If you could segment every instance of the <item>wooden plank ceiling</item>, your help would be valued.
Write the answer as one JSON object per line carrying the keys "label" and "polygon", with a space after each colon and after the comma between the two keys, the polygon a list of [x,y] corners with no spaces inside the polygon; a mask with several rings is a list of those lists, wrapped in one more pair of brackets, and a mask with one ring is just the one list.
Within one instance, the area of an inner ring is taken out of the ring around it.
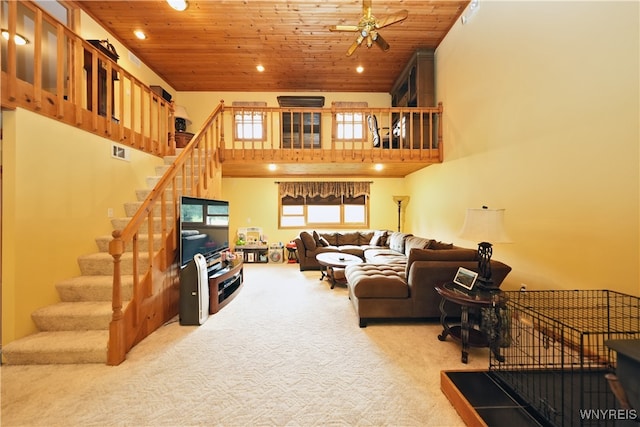
{"label": "wooden plank ceiling", "polygon": [[[73,1],[103,26],[133,53],[178,91],[285,92],[308,91],[329,92],[388,92],[417,48],[436,48],[469,4],[469,0],[371,0],[371,13],[380,20],[403,9],[408,10],[408,17],[403,21],[381,28],[379,32],[391,48],[383,52],[375,43],[370,49],[363,43],[350,57],[345,54],[356,38],[356,32],[330,32],[331,25],[357,25],[363,15],[363,0],[188,0],[188,8],[182,12],[174,10],[163,0],[111,1]],[[429,164],[387,160],[383,171],[374,170],[372,163],[343,160],[334,163],[294,162],[279,164],[275,174],[282,176],[404,176]],[[255,161],[224,162],[223,176],[270,176],[275,173],[257,166]],[[148,37],[140,41],[134,34],[134,30],[142,30]],[[360,75],[355,71],[359,65],[365,69]],[[261,64],[266,70],[261,73],[255,68]]]}
{"label": "wooden plank ceiling", "polygon": [[[75,1],[75,3],[101,24],[138,57],[178,91],[271,91],[388,92],[416,48],[436,48],[468,4],[469,0],[414,0],[392,1],[372,0],[372,14],[380,20],[402,9],[408,10],[408,19],[378,30],[391,47],[385,53],[374,44],[371,48],[362,45],[348,58],[345,53],[358,34],[350,32],[329,32],[331,25],[356,25],[363,14],[363,0],[288,0],[284,1],[238,0],[188,0],[188,7],[183,13],[172,9],[165,0],[111,1]],[[138,40],[133,33],[139,28],[147,34],[147,40]],[[266,70],[260,74],[255,68],[260,63]],[[365,67],[362,74],[356,72],[357,66]]]}

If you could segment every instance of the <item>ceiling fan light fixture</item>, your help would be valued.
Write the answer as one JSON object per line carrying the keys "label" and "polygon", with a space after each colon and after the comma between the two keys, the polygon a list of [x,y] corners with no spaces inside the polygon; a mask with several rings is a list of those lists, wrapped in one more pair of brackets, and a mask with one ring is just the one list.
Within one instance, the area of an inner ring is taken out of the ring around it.
{"label": "ceiling fan light fixture", "polygon": [[187,9],[188,5],[188,4],[186,0],[167,0],[167,3],[174,9],[178,11],[183,11]]}
{"label": "ceiling fan light fixture", "polygon": [[335,31],[356,32],[358,36],[351,46],[347,50],[347,56],[351,56],[354,52],[362,43],[366,38],[367,42],[367,47],[371,47],[375,43],[384,51],[389,50],[390,46],[377,32],[377,30],[402,21],[408,17],[408,11],[405,9],[395,12],[380,19],[376,18],[372,13],[371,0],[362,0],[363,4],[363,14],[357,25],[334,25],[329,27],[329,31]]}

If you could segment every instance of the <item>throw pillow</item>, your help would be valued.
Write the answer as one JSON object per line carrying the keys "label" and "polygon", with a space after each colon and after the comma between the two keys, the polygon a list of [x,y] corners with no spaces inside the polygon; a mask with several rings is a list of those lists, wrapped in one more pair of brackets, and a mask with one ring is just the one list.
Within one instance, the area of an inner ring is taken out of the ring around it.
{"label": "throw pillow", "polygon": [[380,233],[382,233],[381,240],[380,238],[379,246],[387,247],[389,246],[388,242],[390,233],[386,230],[384,230]]}
{"label": "throw pillow", "polygon": [[328,241],[324,237],[320,237],[319,242],[319,246],[326,247],[330,245]]}
{"label": "throw pillow", "polygon": [[306,250],[310,250],[312,251],[316,248],[316,244],[315,240],[312,235],[305,231],[304,231],[300,233],[300,237]]}
{"label": "throw pillow", "polygon": [[411,234],[407,234],[399,232],[393,232],[388,240],[388,244],[390,249],[400,253],[404,253],[405,241],[407,237],[411,236]]}
{"label": "throw pillow", "polygon": [[370,242],[369,240],[369,245],[374,246],[384,246],[380,243],[382,243],[383,231],[379,230],[376,230],[371,238]]}
{"label": "throw pillow", "polygon": [[454,245],[451,243],[444,243],[440,241],[432,240],[429,243],[428,247],[429,249],[440,250],[446,250],[453,249]]}
{"label": "throw pillow", "polygon": [[321,246],[320,240],[321,238],[319,234],[314,230],[312,235],[315,241],[316,245],[317,246]]}
{"label": "throw pillow", "polygon": [[418,249],[423,249],[429,246],[431,240],[415,236],[408,236],[405,241],[405,250],[404,252],[406,256],[409,256],[410,251],[415,248]]}

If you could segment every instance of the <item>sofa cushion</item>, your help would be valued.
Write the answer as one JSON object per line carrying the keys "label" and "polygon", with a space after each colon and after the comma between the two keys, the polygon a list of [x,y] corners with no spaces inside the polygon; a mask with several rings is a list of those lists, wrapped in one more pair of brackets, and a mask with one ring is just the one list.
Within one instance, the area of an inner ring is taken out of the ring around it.
{"label": "sofa cushion", "polygon": [[334,233],[320,233],[320,236],[326,240],[329,244],[330,245],[337,246],[339,245],[338,240],[338,233],[332,232]]}
{"label": "sofa cushion", "polygon": [[406,263],[407,257],[403,254],[397,252],[387,248],[374,247],[376,248],[366,248],[364,251],[364,256],[365,262],[375,264],[389,264]]}
{"label": "sofa cushion", "polygon": [[408,236],[405,241],[405,248],[404,253],[407,257],[412,248],[422,249],[427,248],[431,241],[430,239],[423,238],[415,236]]}
{"label": "sofa cushion", "polygon": [[359,245],[368,245],[370,242],[374,234],[374,231],[361,231],[357,234],[359,234]]}
{"label": "sofa cushion", "polygon": [[409,298],[409,288],[405,279],[404,265],[392,264],[390,265],[358,264],[356,265],[349,265],[345,270],[345,275],[354,295],[358,298]]}
{"label": "sofa cushion", "polygon": [[339,252],[354,255],[364,259],[364,250],[361,246],[357,245],[342,245],[338,247],[339,251]]}
{"label": "sofa cushion", "polygon": [[413,248],[409,254],[409,262],[418,261],[477,261],[477,251],[472,249],[462,248],[436,250],[428,248],[426,249],[419,249]]}
{"label": "sofa cushion", "polygon": [[300,237],[307,251],[312,251],[317,247],[316,242],[313,236],[309,233],[305,231],[300,232]]}
{"label": "sofa cushion", "polygon": [[393,250],[400,253],[404,253],[405,241],[408,236],[412,235],[399,232],[393,232],[388,239],[388,247]]}
{"label": "sofa cushion", "polygon": [[428,246],[429,249],[439,250],[448,249],[453,249],[454,245],[451,243],[444,243],[440,241],[432,240],[431,240]]}
{"label": "sofa cushion", "polygon": [[359,245],[360,243],[360,234],[357,232],[348,232],[344,233],[337,233],[338,237],[337,245],[339,246],[348,245]]}

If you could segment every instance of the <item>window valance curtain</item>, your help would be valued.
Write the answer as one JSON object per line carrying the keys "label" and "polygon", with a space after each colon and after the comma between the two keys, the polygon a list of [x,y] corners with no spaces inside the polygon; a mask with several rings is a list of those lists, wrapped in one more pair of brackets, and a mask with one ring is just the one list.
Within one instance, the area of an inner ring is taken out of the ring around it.
{"label": "window valance curtain", "polygon": [[280,197],[289,197],[293,198],[304,197],[321,197],[325,198],[331,196],[354,198],[361,196],[369,197],[371,182],[355,181],[357,182],[283,182],[279,183],[279,193]]}

